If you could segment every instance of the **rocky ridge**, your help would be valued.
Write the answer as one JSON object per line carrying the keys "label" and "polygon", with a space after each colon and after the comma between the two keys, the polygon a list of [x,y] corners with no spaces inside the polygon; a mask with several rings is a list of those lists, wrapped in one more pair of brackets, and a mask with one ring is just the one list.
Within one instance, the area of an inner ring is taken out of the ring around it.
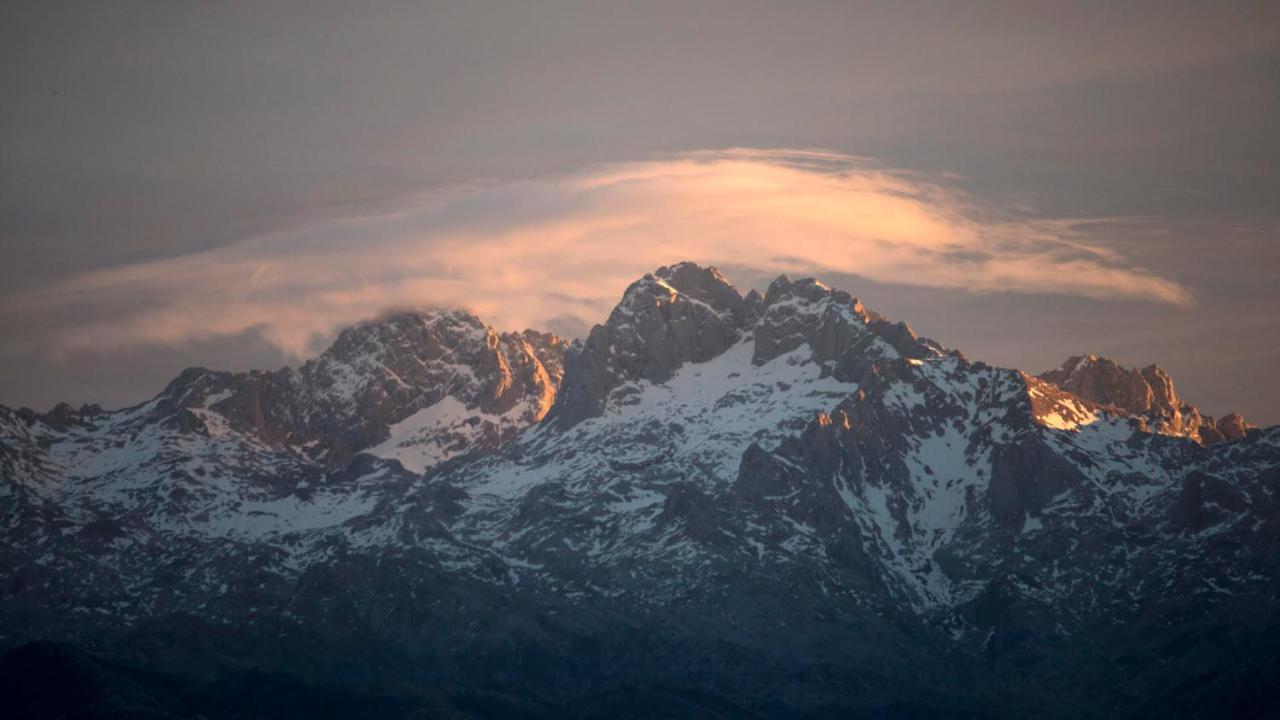
{"label": "rocky ridge", "polygon": [[[563,372],[563,355],[568,344],[551,334],[528,330],[521,333],[498,333],[467,311],[396,312],[343,330],[325,352],[296,369],[231,373],[193,367],[180,374],[154,400],[116,413],[90,405],[77,410],[64,404],[43,415],[25,408],[6,412],[20,419],[34,434],[48,436],[40,445],[78,446],[64,460],[83,454],[79,445],[98,452],[95,435],[122,435],[117,424],[162,428],[179,436],[228,437],[325,466],[343,466],[357,451],[419,454],[409,464],[422,465],[476,449],[493,449],[545,415],[554,402]],[[415,429],[434,406],[437,423]]]}
{"label": "rocky ridge", "polygon": [[1203,414],[1195,407],[1177,396],[1172,378],[1162,368],[1153,364],[1141,369],[1122,367],[1110,359],[1091,355],[1069,357],[1059,368],[1040,374],[1039,378],[1083,399],[1135,417],[1154,433],[1187,437],[1203,444],[1244,439],[1250,427],[1241,415],[1233,413],[1216,420]]}
{"label": "rocky ridge", "polygon": [[[945,716],[1149,716],[1216,711],[1226,699],[1255,708],[1280,707],[1258,683],[1280,654],[1274,598],[1280,589],[1280,429],[1250,429],[1215,444],[1171,390],[1075,374],[1047,379],[973,362],[867,310],[851,296],[812,280],[777,279],[765,293],[741,294],[714,270],[682,262],[634,282],[606,321],[563,357],[563,379],[552,399],[544,391],[560,366],[528,336],[500,336],[465,318],[442,320],[420,335],[368,326],[301,370],[231,381],[202,370],[147,404],[100,419],[95,409],[39,417],[0,410],[5,550],[0,550],[0,631],[7,643],[32,638],[66,640],[139,663],[177,654],[187,673],[208,672],[211,657],[241,657],[371,693],[429,684],[432,702],[481,716],[588,716],[622,710],[667,716],[836,717],[858,714]],[[433,440],[511,411],[541,423],[435,455],[450,442]],[[472,413],[458,423],[437,421],[455,403]],[[271,401],[290,387],[311,387],[294,403]],[[414,439],[428,453],[396,453],[398,439]]]}

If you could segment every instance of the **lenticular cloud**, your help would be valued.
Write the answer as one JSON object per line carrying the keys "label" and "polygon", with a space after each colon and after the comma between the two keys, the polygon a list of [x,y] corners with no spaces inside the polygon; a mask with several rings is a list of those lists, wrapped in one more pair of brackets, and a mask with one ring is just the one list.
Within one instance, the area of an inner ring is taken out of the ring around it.
{"label": "lenticular cloud", "polygon": [[940,179],[879,168],[857,158],[823,152],[731,150],[596,167],[573,174],[458,189],[409,200],[390,212],[317,222],[195,254],[93,272],[5,304],[4,313],[38,311],[50,317],[47,341],[56,350],[184,341],[255,330],[293,356],[309,355],[314,338],[390,307],[454,305],[468,307],[499,327],[545,326],[569,319],[598,322],[628,282],[657,266],[683,260],[747,267],[767,272],[856,274],[873,280],[979,292],[1056,293],[1098,298],[1187,303],[1190,297],[1181,286],[1128,263],[1107,248],[1086,241],[1087,222],[1013,219],[976,204]]}

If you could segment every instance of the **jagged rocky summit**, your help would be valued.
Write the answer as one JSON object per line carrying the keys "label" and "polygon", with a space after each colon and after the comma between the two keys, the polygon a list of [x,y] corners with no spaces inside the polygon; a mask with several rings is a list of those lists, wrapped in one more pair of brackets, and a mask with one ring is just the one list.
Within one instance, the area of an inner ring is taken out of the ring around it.
{"label": "jagged rocky summit", "polygon": [[633,282],[605,322],[572,346],[541,332],[497,333],[466,312],[401,312],[350,328],[321,356],[298,369],[238,374],[189,369],[149,403],[117,412],[61,406],[48,414],[0,409],[0,635],[16,666],[91,666],[98,685],[145,697],[209,715],[233,712],[209,699],[215,683],[263,682],[300,704],[318,686],[391,716],[896,717],[1153,717],[1264,713],[1280,708],[1271,679],[1279,666],[1280,428],[1252,428],[1236,415],[1213,421],[1179,398],[1161,369],[1129,370],[1089,355],[1039,377],[970,361],[815,280],[779,278],[763,293],[742,294],[715,270],[683,262]]}
{"label": "jagged rocky summit", "polygon": [[1245,438],[1250,427],[1241,415],[1233,413],[1216,420],[1200,413],[1198,409],[1178,397],[1171,377],[1158,365],[1150,365],[1140,370],[1123,368],[1108,358],[1088,355],[1070,357],[1060,368],[1041,374],[1040,378],[1084,399],[1136,417],[1154,432],[1187,437],[1206,444]]}

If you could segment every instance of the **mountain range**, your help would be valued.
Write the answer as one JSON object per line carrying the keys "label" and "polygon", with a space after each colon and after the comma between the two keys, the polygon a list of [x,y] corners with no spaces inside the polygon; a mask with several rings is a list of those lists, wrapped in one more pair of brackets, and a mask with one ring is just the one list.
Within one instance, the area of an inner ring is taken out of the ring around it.
{"label": "mountain range", "polygon": [[740,293],[716,269],[680,262],[632,283],[604,322],[573,343],[536,330],[504,334],[465,310],[397,311],[343,330],[328,350],[297,368],[234,373],[188,368],[150,401],[119,411],[61,405],[46,413],[0,406],[0,702],[31,717],[647,717],[774,718],[899,717],[1280,717],[1280,427],[1256,428],[1239,415],[1211,418],[1180,397],[1162,368],[1130,369],[1088,354],[1038,376],[972,361],[814,279],[777,278],[765,292]]}

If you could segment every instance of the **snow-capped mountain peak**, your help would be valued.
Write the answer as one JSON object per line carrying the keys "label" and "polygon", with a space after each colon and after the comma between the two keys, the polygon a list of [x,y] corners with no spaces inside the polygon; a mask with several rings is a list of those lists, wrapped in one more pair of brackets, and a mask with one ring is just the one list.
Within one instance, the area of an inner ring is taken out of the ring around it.
{"label": "snow-capped mountain peak", "polygon": [[[514,669],[508,679],[566,665],[549,647],[574,647],[615,660],[572,669],[592,682],[699,673],[710,682],[741,677],[727,667],[760,667],[755,710],[818,711],[826,699],[796,666],[847,677],[876,676],[866,687],[885,707],[906,692],[939,693],[966,683],[999,700],[998,715],[1035,713],[1038,704],[1005,694],[1008,673],[1027,673],[1053,696],[1095,703],[1101,680],[1072,673],[1079,653],[1148,658],[1147,637],[1171,637],[1148,667],[1190,683],[1222,667],[1235,644],[1280,638],[1271,611],[1280,574],[1279,428],[1249,429],[1240,418],[1209,421],[1179,398],[1160,369],[1128,370],[1091,355],[1038,377],[974,362],[868,310],[851,295],[812,279],[777,278],[764,293],[741,293],[714,269],[683,262],[645,276],[629,286],[607,320],[573,346],[536,331],[500,334],[466,311],[399,312],[348,329],[320,356],[297,369],[241,373],[188,369],[150,402],[118,412],[60,407],[46,414],[0,408],[0,609],[0,637],[40,636],[104,642],[124,631],[179,642],[166,627],[198,618],[226,642],[259,648],[261,638],[343,658],[360,651],[412,677],[423,666],[463,688],[477,683],[465,657]],[[1182,631],[1216,638],[1210,647],[1182,642]],[[1226,627],[1217,618],[1239,616],[1251,623]],[[1128,697],[1108,700],[1110,708],[1132,709]]]}

